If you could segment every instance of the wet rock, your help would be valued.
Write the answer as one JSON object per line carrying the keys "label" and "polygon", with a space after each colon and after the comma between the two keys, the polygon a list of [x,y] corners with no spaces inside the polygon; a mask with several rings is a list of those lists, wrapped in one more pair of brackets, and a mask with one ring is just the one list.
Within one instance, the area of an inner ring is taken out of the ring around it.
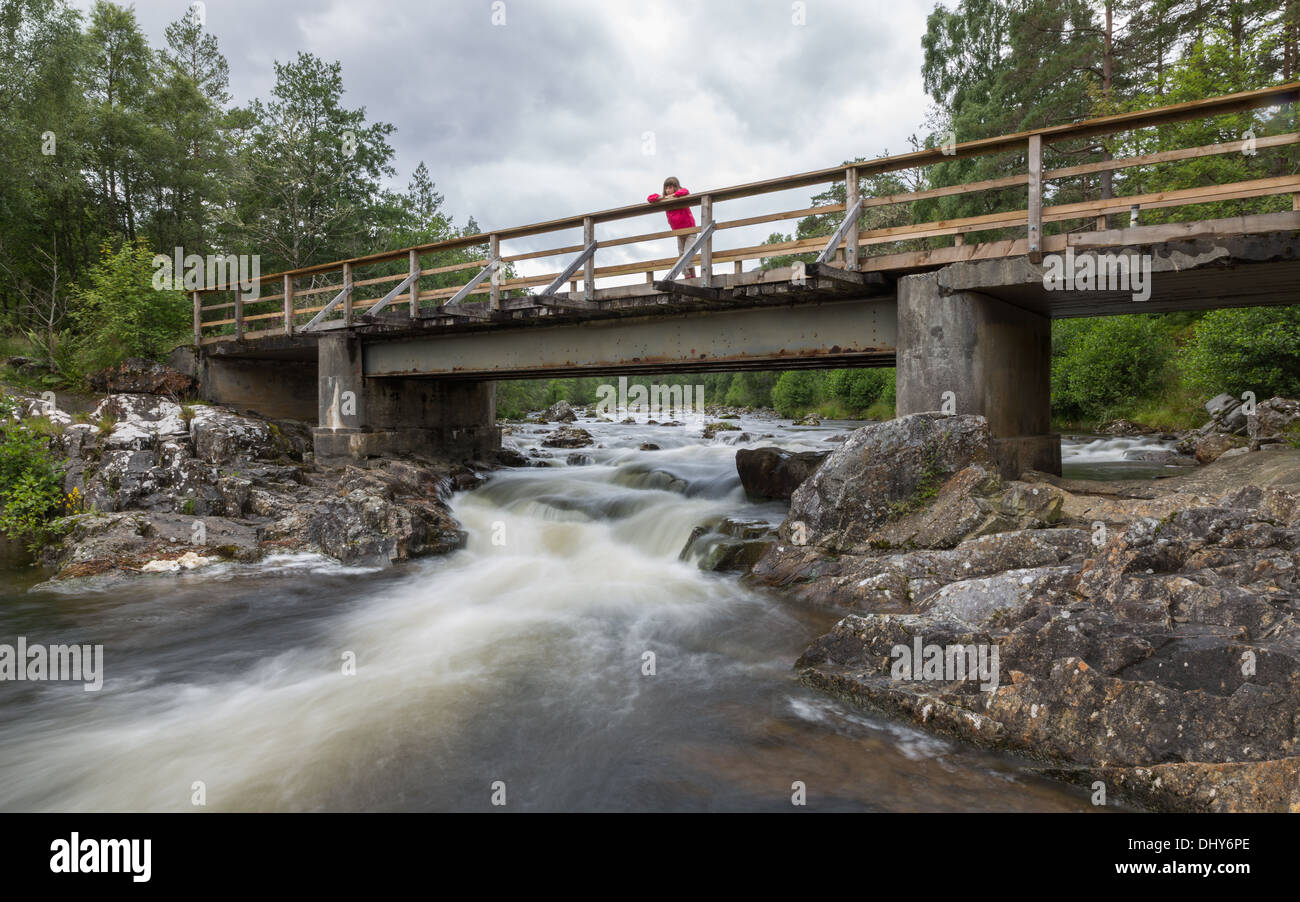
{"label": "wet rock", "polygon": [[579,427],[563,426],[547,435],[540,444],[545,447],[562,448],[573,448],[586,447],[591,445],[595,442],[590,433]]}
{"label": "wet rock", "polygon": [[695,560],[700,569],[711,571],[747,571],[776,539],[775,528],[766,521],[741,519],[728,517],[695,528],[679,555],[680,560]]}
{"label": "wet rock", "polygon": [[508,467],[525,467],[530,465],[529,459],[517,447],[503,443],[503,446],[496,452],[495,457],[498,463]]}
{"label": "wet rock", "polygon": [[547,409],[542,415],[542,419],[551,422],[571,423],[577,421],[577,415],[566,400],[560,400]]}
{"label": "wet rock", "polygon": [[821,420],[811,414],[804,417],[793,421],[792,422],[791,426],[817,426],[821,425]]}
{"label": "wet rock", "polygon": [[796,488],[815,472],[831,452],[793,452],[773,447],[742,449],[736,453],[736,467],[747,496],[752,500],[780,499],[788,500]]}
{"label": "wet rock", "polygon": [[594,462],[593,458],[589,455],[575,452],[567,456],[566,460],[566,464],[570,466],[583,466],[592,464]]}
{"label": "wet rock", "polygon": [[709,422],[704,425],[702,431],[703,438],[712,439],[720,432],[727,431],[740,431],[740,427],[732,423],[719,421],[715,422]]}
{"label": "wet rock", "polygon": [[1132,449],[1124,452],[1123,460],[1155,463],[1167,466],[1197,466],[1197,459],[1171,450],[1159,449]]}
{"label": "wet rock", "polygon": [[650,451],[661,450],[660,446],[656,444],[648,442],[644,442],[639,445],[639,450],[644,451]]}

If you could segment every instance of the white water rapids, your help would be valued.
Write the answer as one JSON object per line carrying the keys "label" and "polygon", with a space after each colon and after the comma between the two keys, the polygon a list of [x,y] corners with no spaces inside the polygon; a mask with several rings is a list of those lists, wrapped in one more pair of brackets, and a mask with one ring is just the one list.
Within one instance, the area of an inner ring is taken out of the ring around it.
{"label": "white water rapids", "polygon": [[[309,555],[280,556],[256,566],[229,565],[59,593],[28,592],[13,574],[0,575],[0,642],[95,643],[104,645],[105,687],[97,694],[68,683],[0,683],[0,810],[489,810],[494,782],[505,783],[508,808],[520,810],[789,810],[792,782],[806,783],[810,810],[1090,810],[1083,792],[1034,777],[1018,762],[968,749],[862,713],[800,686],[790,666],[807,643],[834,623],[835,613],[799,609],[730,575],[704,572],[677,556],[695,524],[726,514],[780,521],[782,506],[748,504],[734,472],[736,432],[706,443],[695,417],[679,427],[582,423],[606,447],[581,450],[594,464],[566,466],[567,451],[555,451],[554,466],[498,472],[483,488],[455,497],[454,511],[471,537],[465,550],[385,570],[346,568]],[[807,428],[746,417],[743,444],[825,449],[853,423]],[[526,427],[520,444],[535,443],[549,427]],[[343,673],[349,654],[356,662],[355,676]],[[649,440],[663,450],[638,451]]]}

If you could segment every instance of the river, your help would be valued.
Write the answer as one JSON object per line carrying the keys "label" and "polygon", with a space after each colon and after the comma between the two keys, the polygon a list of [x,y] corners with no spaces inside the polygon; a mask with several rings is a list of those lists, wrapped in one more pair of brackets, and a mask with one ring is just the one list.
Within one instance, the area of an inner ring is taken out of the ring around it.
{"label": "river", "polygon": [[[1083,790],[1039,778],[1017,759],[984,753],[864,713],[800,686],[790,666],[809,641],[833,625],[835,614],[795,606],[677,558],[694,525],[727,513],[780,522],[782,506],[747,503],[735,472],[736,432],[705,442],[695,416],[679,427],[581,422],[604,447],[581,450],[593,463],[567,466],[568,451],[554,451],[553,466],[498,472],[483,487],[454,497],[454,512],[471,535],[465,550],[384,570],[349,568],[314,555],[298,554],[66,591],[28,591],[35,577],[15,570],[0,573],[0,642],[103,644],[103,691],[85,692],[80,683],[0,682],[0,810],[278,810],[491,810],[494,791],[510,810],[792,810],[792,783],[806,786],[808,809],[853,811],[1094,810]],[[789,422],[744,418],[748,444],[822,449],[857,423],[792,428]],[[526,426],[511,439],[527,447],[552,427]]]}

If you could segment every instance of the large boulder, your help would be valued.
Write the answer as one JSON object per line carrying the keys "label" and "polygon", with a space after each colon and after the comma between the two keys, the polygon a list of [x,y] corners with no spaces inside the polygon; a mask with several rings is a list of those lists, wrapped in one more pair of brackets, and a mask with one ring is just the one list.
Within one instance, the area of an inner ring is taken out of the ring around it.
{"label": "large boulder", "polygon": [[808,542],[830,550],[847,550],[866,544],[871,534],[888,520],[917,509],[934,499],[950,477],[973,464],[987,465],[992,471],[991,440],[986,420],[981,416],[966,415],[948,416],[928,411],[861,427],[827,457],[822,466],[792,494],[790,514],[782,528],[783,539],[794,522],[802,523]]}
{"label": "large boulder", "polygon": [[542,415],[542,418],[549,422],[554,422],[571,423],[576,421],[577,416],[569,403],[565,400],[560,400],[547,409]]}
{"label": "large boulder", "polygon": [[[828,562],[826,575],[858,595],[863,613],[847,616],[808,649],[798,663],[803,682],[863,707],[986,747],[1017,752],[1051,764],[1051,774],[1084,783],[1102,779],[1114,794],[1155,808],[1200,811],[1300,810],[1300,786],[1295,779],[1300,750],[1295,711],[1300,710],[1300,586],[1300,493],[1279,487],[1248,486],[1160,518],[1140,516],[1124,529],[1046,530],[978,538],[954,552],[920,552],[859,561],[850,572],[845,555]],[[986,683],[938,672],[900,679],[893,663],[915,646],[947,648],[976,645],[998,652],[997,672]],[[1063,557],[1027,553],[1035,543],[1051,534]],[[981,563],[975,549],[986,542],[1005,551]]]}
{"label": "large boulder", "polygon": [[240,415],[219,407],[198,406],[192,409],[193,415],[189,425],[195,456],[201,460],[214,464],[227,465],[243,460],[258,459],[275,459],[281,452],[277,432],[268,421]]}
{"label": "large boulder", "polygon": [[90,384],[99,391],[138,394],[166,395],[174,398],[192,395],[198,387],[193,377],[160,363],[142,358],[132,357],[115,366],[107,368],[89,377]]}
{"label": "large boulder", "polygon": [[737,452],[736,459],[737,470],[746,493],[751,500],[788,500],[796,488],[817,470],[829,455],[829,451],[793,452],[774,447],[766,447],[755,449],[742,449]]}

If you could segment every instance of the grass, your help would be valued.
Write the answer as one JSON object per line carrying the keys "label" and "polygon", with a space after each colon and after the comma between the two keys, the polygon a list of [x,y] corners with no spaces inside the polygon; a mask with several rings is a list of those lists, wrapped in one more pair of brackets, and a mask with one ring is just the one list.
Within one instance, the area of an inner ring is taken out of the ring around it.
{"label": "grass", "polygon": [[98,432],[101,436],[107,436],[111,434],[118,421],[117,417],[110,414],[105,414],[98,419],[95,424],[97,426]]}
{"label": "grass", "polygon": [[1181,387],[1167,389],[1158,396],[1138,399],[1118,404],[1091,416],[1053,416],[1053,429],[1057,431],[1091,433],[1106,423],[1118,419],[1127,419],[1156,431],[1176,432],[1199,427],[1211,418],[1202,403],[1206,400],[1204,393]]}

